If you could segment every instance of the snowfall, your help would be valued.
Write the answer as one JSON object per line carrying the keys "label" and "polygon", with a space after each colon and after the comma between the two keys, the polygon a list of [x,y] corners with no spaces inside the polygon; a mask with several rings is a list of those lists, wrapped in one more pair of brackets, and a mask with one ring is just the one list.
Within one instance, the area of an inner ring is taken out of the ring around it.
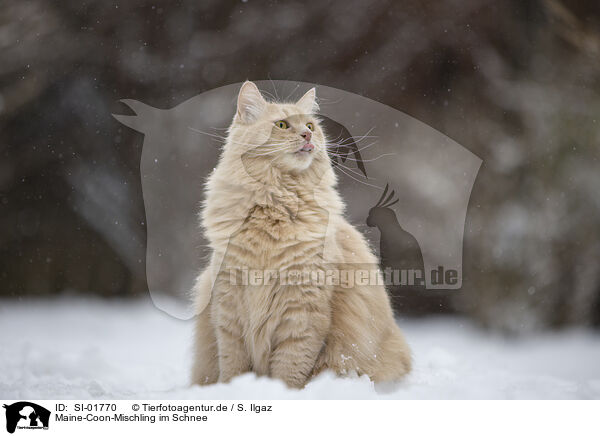
{"label": "snowfall", "polygon": [[301,390],[289,390],[279,381],[244,373],[229,383],[202,387],[190,385],[192,322],[176,319],[156,309],[149,300],[113,300],[66,298],[28,301],[0,300],[0,399],[347,399],[600,399],[600,333],[580,328],[532,335],[516,339],[484,331],[469,321],[458,317],[430,318],[398,321],[412,347],[415,369],[405,380],[393,385],[374,385],[367,377],[339,378],[330,373],[320,375]]}

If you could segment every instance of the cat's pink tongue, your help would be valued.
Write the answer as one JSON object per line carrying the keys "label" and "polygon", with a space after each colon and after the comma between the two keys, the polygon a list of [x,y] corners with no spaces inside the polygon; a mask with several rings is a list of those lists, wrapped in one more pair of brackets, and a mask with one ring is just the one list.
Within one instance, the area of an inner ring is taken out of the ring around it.
{"label": "cat's pink tongue", "polygon": [[312,151],[314,149],[314,145],[311,143],[306,143],[301,149],[301,151]]}

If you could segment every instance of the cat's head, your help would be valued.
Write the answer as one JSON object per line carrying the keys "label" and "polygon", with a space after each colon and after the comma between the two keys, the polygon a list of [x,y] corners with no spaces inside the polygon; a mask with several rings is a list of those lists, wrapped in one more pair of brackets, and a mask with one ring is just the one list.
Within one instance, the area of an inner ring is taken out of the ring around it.
{"label": "cat's head", "polygon": [[237,102],[237,110],[230,128],[228,140],[226,145],[244,160],[245,168],[257,174],[272,168],[284,173],[301,173],[310,168],[315,169],[319,166],[330,165],[326,149],[326,139],[316,114],[318,107],[316,100],[316,92],[314,88],[305,93],[297,102],[283,103],[267,101],[262,95],[254,83],[247,81],[242,86],[239,92]]}

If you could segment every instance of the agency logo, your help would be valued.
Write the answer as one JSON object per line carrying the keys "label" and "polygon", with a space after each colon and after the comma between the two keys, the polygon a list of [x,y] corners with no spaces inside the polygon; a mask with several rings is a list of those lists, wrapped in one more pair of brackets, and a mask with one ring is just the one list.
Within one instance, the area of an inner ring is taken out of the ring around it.
{"label": "agency logo", "polygon": [[2,405],[6,410],[6,429],[8,433],[14,433],[16,429],[41,429],[48,430],[49,422],[51,412],[47,409],[37,404],[30,402],[22,401],[7,405]]}
{"label": "agency logo", "polygon": [[[331,87],[299,82],[274,80],[254,82],[265,98],[278,102],[296,102],[314,88],[318,97],[320,109],[316,118],[326,135],[323,141],[337,179],[336,189],[346,204],[344,217],[361,232],[381,261],[379,267],[391,283],[388,287],[399,310],[414,305],[446,306],[447,291],[461,289],[463,274],[463,237],[469,199],[482,159],[442,133],[398,110],[358,95]],[[140,166],[147,228],[146,268],[148,285],[153,302],[160,309],[178,318],[189,319],[195,314],[189,302],[189,293],[194,287],[198,271],[204,270],[212,252],[205,236],[198,228],[198,212],[205,199],[203,185],[217,165],[227,137],[242,83],[236,83],[205,92],[169,109],[157,109],[135,100],[120,100],[128,107],[129,115],[113,115],[120,123],[145,134]],[[250,183],[262,184],[260,162],[270,159],[273,165],[287,165],[283,152],[287,144],[274,125],[270,130],[257,130],[249,151],[241,156],[240,171],[232,173],[232,177],[246,177]],[[322,174],[315,174],[314,187],[321,179]],[[235,224],[227,223],[233,237]],[[314,155],[311,148],[301,156]]]}

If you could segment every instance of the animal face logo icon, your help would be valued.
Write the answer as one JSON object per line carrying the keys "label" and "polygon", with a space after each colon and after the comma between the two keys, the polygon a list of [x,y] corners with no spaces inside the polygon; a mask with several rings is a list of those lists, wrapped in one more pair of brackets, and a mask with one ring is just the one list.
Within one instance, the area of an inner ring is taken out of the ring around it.
{"label": "animal face logo icon", "polygon": [[386,184],[384,191],[376,205],[371,208],[367,220],[367,226],[372,227],[377,226],[380,230],[385,223],[389,223],[395,219],[395,215],[390,207],[399,202],[399,199],[394,199],[395,191],[392,190],[388,195],[389,185]]}
{"label": "animal face logo icon", "polygon": [[[369,227],[377,227],[380,233],[380,257],[381,265],[384,270],[387,267],[400,271],[408,271],[409,270],[417,272],[417,281],[416,285],[424,285],[424,266],[422,254],[418,241],[408,232],[403,229],[399,223],[395,213],[392,207],[399,202],[399,198],[395,198],[395,191],[388,192],[389,185],[386,186],[381,197],[375,206],[371,208],[366,222]],[[411,285],[415,284],[413,279]]]}
{"label": "animal face logo icon", "polygon": [[390,269],[412,275],[407,285],[421,287],[425,284],[423,257],[419,243],[415,237],[402,228],[392,207],[398,203],[399,199],[395,197],[395,191],[388,192],[389,185],[386,185],[382,195],[376,205],[371,208],[366,222],[369,227],[377,227],[380,233],[380,262],[383,270]]}
{"label": "animal face logo icon", "polygon": [[[366,222],[369,227],[376,227],[380,234],[379,246],[380,252],[380,266],[386,277],[393,307],[396,311],[405,315],[416,315],[437,312],[435,313],[449,312],[453,309],[450,291],[427,289],[425,285],[426,281],[426,275],[422,251],[418,240],[400,225],[394,206],[399,210],[403,208],[393,189],[390,193],[388,184],[376,204],[370,209]],[[433,271],[432,281],[443,283],[446,278],[452,279],[452,270],[447,270],[441,275],[439,269]],[[447,280],[449,285],[451,280]]]}
{"label": "animal face logo icon", "polygon": [[[377,252],[385,261],[394,250],[401,230],[410,237],[423,271],[423,286],[427,289],[459,289],[462,285],[462,250],[464,227],[470,193],[482,161],[468,150],[436,130],[397,110],[355,94],[317,84],[320,123],[327,136],[329,157],[338,180],[337,188],[347,204],[346,215],[363,233]],[[156,109],[134,100],[122,100],[135,114],[113,116],[121,123],[144,134],[144,143],[140,165],[147,226],[146,272],[151,296],[157,307],[178,318],[187,319],[194,315],[188,299],[197,272],[203,268],[209,254],[207,243],[198,227],[198,213],[203,200],[203,183],[216,165],[230,124],[236,110],[236,100],[242,84],[232,84],[203,93],[167,110]],[[295,101],[316,85],[289,81],[255,81],[261,91],[279,101]],[[440,267],[452,273],[452,281],[436,281],[431,278]],[[175,300],[167,294],[181,297]],[[375,199],[381,200],[372,208]]]}
{"label": "animal face logo icon", "polygon": [[45,408],[34,403],[22,401],[23,402],[17,402],[10,405],[4,405],[6,417],[6,429],[8,433],[14,433],[17,428],[34,429],[47,429],[49,426],[49,421],[51,412]]}

